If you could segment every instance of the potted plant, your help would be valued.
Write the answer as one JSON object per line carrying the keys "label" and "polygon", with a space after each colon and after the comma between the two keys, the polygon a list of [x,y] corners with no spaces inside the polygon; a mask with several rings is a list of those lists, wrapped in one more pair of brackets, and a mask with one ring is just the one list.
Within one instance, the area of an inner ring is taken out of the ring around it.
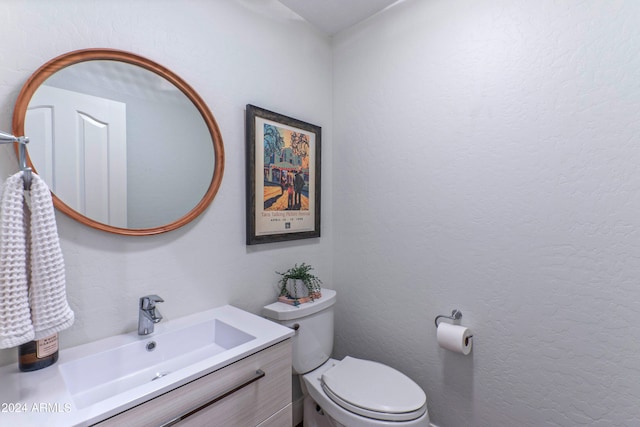
{"label": "potted plant", "polygon": [[296,264],[284,272],[277,272],[281,277],[278,282],[280,294],[280,300],[290,300],[296,305],[303,302],[310,301],[321,297],[321,286],[322,282],[318,277],[311,273],[313,267],[303,262],[301,265]]}

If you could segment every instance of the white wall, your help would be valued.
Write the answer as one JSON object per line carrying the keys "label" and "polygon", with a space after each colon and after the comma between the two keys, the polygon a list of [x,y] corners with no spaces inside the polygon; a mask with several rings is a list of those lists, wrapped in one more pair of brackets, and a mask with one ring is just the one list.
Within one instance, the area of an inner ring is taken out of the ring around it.
{"label": "white wall", "polygon": [[[640,325],[640,77],[640,2],[626,1],[408,0],[337,37],[334,48],[334,275],[340,302],[337,309],[337,357],[347,354],[386,361],[415,378],[427,393],[432,421],[441,427],[484,426],[634,426],[640,424]],[[444,351],[436,345],[433,318],[457,308],[464,312],[462,323],[473,328],[475,345],[470,357]]]}
{"label": "white wall", "polygon": [[[156,292],[166,300],[159,308],[166,319],[230,303],[258,314],[263,305],[275,299],[276,272],[303,261],[313,264],[321,277],[330,278],[332,273],[331,238],[331,164],[328,160],[323,167],[322,239],[247,247],[245,241],[244,107],[250,103],[322,126],[324,132],[323,151],[327,159],[331,159],[331,42],[275,1],[228,0],[148,1],[112,0],[5,0],[0,3],[0,101],[0,129],[10,131],[14,103],[25,80],[43,63],[60,54],[81,48],[104,47],[126,50],[150,58],[174,71],[198,91],[216,117],[225,143],[226,166],[222,185],[213,203],[203,215],[186,227],[162,235],[138,238],[113,235],[88,228],[57,212],[57,220],[66,264],[68,296],[77,318],[74,326],[61,334],[62,348],[136,329],[138,297]],[[0,177],[2,181],[18,169],[12,147],[4,146],[0,148]],[[17,358],[15,349],[0,350],[0,364],[13,363]],[[291,67],[291,57],[297,58],[295,67]]]}

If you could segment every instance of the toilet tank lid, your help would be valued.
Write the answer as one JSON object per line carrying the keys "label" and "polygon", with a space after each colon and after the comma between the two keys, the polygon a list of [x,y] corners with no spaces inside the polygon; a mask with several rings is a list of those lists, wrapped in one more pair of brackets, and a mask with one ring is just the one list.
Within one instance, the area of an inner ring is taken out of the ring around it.
{"label": "toilet tank lid", "polygon": [[322,296],[311,302],[304,303],[296,306],[280,302],[276,302],[263,307],[263,316],[275,320],[291,320],[301,318],[316,313],[334,305],[336,301],[336,291],[322,288],[321,291]]}

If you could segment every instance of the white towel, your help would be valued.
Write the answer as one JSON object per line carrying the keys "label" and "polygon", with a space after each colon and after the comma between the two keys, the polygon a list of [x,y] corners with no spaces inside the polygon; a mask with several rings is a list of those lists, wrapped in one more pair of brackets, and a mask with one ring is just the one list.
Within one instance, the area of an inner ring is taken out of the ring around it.
{"label": "white towel", "polygon": [[[5,184],[0,206],[0,313],[0,348],[15,346],[34,339],[41,339],[72,326],[74,315],[67,302],[66,293],[64,263],[58,237],[54,211],[50,192],[46,184],[37,175],[32,173],[31,195],[31,215],[23,198],[22,171],[8,178]],[[28,302],[26,311],[24,301],[26,292],[28,292]]]}
{"label": "white towel", "polygon": [[24,197],[22,171],[5,180],[0,201],[0,348],[14,347],[34,339],[34,330],[31,319],[28,294],[27,265],[26,221],[24,216],[26,207]]}
{"label": "white towel", "polygon": [[29,301],[31,309],[31,319],[34,327],[35,339],[41,339],[63,330],[71,326],[74,320],[74,314],[68,304],[66,296],[65,273],[64,262],[58,236],[54,210],[50,191],[45,182],[33,172],[30,192],[31,198],[30,243],[30,278]]}

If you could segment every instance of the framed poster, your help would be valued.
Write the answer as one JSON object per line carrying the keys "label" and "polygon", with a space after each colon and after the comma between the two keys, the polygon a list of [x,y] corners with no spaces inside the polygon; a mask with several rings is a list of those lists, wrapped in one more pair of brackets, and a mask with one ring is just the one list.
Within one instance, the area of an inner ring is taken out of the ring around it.
{"label": "framed poster", "polygon": [[251,105],[246,106],[246,185],[246,241],[247,245],[291,240],[320,237],[321,165],[321,127]]}

